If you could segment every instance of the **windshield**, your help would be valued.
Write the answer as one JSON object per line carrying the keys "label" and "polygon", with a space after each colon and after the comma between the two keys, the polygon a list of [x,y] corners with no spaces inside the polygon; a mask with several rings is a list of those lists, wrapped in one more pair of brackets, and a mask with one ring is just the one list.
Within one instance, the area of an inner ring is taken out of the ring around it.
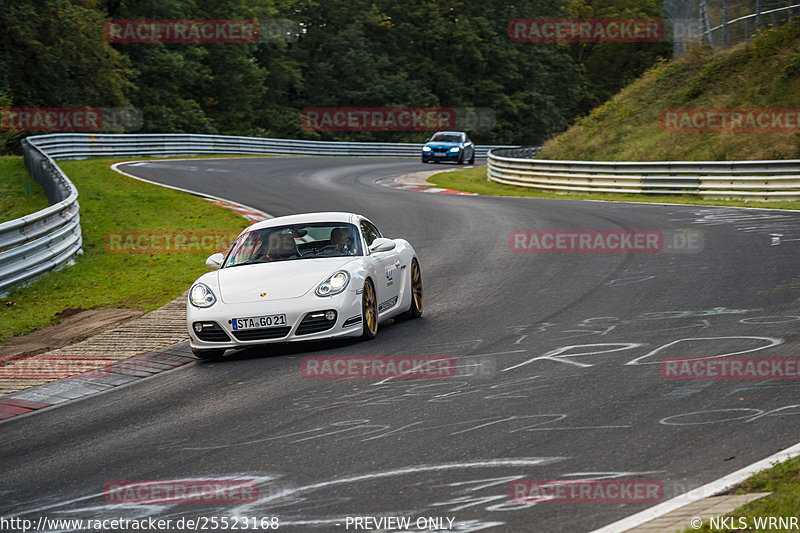
{"label": "windshield", "polygon": [[456,143],[461,142],[461,136],[456,134],[437,134],[432,137],[431,142],[452,142]]}
{"label": "windshield", "polygon": [[353,224],[332,222],[271,227],[251,231],[241,234],[234,243],[222,268],[247,264],[326,257],[356,256],[361,254],[361,245],[356,228]]}

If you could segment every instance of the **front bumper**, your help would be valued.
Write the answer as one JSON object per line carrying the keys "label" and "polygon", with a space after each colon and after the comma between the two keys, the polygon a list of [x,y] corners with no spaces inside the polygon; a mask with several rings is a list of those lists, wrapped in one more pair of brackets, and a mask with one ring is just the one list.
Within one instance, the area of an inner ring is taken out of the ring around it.
{"label": "front bumper", "polygon": [[460,156],[463,152],[463,149],[456,152],[452,152],[448,151],[444,152],[433,150],[428,152],[422,152],[422,158],[424,162],[431,161],[458,161]]}
{"label": "front bumper", "polygon": [[[226,304],[219,301],[210,308],[197,308],[187,302],[187,326],[190,338],[190,347],[196,349],[225,349],[273,343],[280,343],[360,336],[363,332],[361,316],[361,297],[354,291],[349,290],[331,297],[321,298],[312,293],[299,298],[237,304]],[[233,319],[266,316],[284,313],[287,325],[253,329],[233,330]],[[325,319],[326,311],[334,311],[336,315],[333,320]],[[197,323],[201,325],[201,332],[194,330]]]}

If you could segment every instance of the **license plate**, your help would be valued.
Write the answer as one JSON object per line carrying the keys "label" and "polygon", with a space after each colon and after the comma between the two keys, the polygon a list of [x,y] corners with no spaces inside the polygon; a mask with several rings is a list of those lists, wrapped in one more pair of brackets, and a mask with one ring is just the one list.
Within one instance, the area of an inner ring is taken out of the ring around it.
{"label": "license plate", "polygon": [[239,318],[232,319],[232,330],[238,330],[253,329],[273,327],[282,326],[286,326],[286,319],[285,314],[277,314],[257,317]]}
{"label": "license plate", "polygon": [[445,157],[446,155],[446,153],[436,152],[434,154],[435,157]]}

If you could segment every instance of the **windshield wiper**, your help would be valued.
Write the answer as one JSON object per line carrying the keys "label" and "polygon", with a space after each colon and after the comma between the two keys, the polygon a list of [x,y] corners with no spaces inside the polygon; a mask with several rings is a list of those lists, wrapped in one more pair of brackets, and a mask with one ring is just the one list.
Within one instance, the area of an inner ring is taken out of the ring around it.
{"label": "windshield wiper", "polygon": [[225,264],[225,268],[237,266],[241,266],[253,264],[257,264],[269,262],[270,261],[254,260],[250,260],[239,263],[226,265]]}
{"label": "windshield wiper", "polygon": [[301,259],[305,259],[301,255],[296,257],[277,257],[273,259],[267,258],[263,258],[256,260],[250,260],[243,262],[230,265],[226,265],[225,268],[230,267],[236,266],[240,266],[254,264],[259,264],[276,262],[294,260]]}

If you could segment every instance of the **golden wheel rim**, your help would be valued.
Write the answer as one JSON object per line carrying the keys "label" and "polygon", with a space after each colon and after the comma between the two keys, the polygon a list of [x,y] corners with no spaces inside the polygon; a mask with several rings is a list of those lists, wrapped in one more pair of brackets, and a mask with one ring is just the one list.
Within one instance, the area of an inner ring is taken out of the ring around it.
{"label": "golden wheel rim", "polygon": [[367,282],[364,287],[364,294],[363,301],[364,313],[366,325],[370,333],[375,333],[377,324],[377,310],[374,289],[371,283]]}
{"label": "golden wheel rim", "polygon": [[412,295],[416,308],[420,311],[422,310],[423,302],[423,291],[420,268],[415,260],[412,264],[411,276],[412,278]]}

